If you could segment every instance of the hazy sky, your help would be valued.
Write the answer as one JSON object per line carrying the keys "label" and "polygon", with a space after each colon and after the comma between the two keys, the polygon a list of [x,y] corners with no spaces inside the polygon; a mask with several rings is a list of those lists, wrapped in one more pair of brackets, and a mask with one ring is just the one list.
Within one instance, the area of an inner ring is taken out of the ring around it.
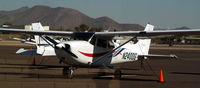
{"label": "hazy sky", "polygon": [[200,28],[200,0],[0,0],[0,10],[14,10],[21,7],[26,6],[32,7],[36,5],[46,5],[52,7],[59,7],[72,8],[78,10],[87,15],[93,18],[99,18],[97,17],[107,16],[120,23],[133,23],[140,24],[144,26],[149,21],[153,24],[158,27],[165,28],[173,28],[183,26],[187,26],[193,28]]}

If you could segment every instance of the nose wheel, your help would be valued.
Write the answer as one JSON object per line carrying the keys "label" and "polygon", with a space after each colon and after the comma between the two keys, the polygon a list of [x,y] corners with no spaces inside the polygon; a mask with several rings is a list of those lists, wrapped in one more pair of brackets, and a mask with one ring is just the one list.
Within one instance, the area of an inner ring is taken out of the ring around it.
{"label": "nose wheel", "polygon": [[121,79],[121,77],[122,73],[120,69],[116,69],[114,73],[114,78],[117,79]]}
{"label": "nose wheel", "polygon": [[73,77],[73,67],[67,67],[63,68],[63,74],[64,78],[68,78],[72,79]]}

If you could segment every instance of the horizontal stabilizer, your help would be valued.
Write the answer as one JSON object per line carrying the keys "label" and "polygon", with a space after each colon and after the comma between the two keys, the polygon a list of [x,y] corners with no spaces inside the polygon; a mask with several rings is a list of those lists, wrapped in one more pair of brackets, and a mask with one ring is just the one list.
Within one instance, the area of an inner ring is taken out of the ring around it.
{"label": "horizontal stabilizer", "polygon": [[29,55],[37,55],[37,54],[35,49],[28,49],[20,48],[16,53],[16,54]]}
{"label": "horizontal stabilizer", "polygon": [[15,38],[13,38],[14,40],[21,41],[21,42],[26,44],[35,45],[36,44],[35,41],[36,40],[30,39],[29,40],[27,39]]}
{"label": "horizontal stabilizer", "polygon": [[22,43],[33,45],[37,45],[36,44],[35,42],[23,41]]}
{"label": "horizontal stabilizer", "polygon": [[144,58],[157,59],[175,59],[179,58],[175,55],[169,54],[171,55],[159,55],[153,54],[150,54],[146,55],[139,55],[138,58],[142,58],[146,57]]}

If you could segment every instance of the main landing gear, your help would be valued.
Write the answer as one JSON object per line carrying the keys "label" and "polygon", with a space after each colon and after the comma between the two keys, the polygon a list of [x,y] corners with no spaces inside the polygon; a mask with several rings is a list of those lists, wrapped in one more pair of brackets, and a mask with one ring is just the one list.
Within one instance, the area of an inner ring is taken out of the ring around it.
{"label": "main landing gear", "polygon": [[63,74],[64,78],[68,78],[72,79],[73,77],[73,67],[71,66],[67,67],[64,67],[63,70]]}
{"label": "main landing gear", "polygon": [[122,73],[120,69],[116,69],[114,73],[114,78],[117,79],[121,79],[121,77]]}

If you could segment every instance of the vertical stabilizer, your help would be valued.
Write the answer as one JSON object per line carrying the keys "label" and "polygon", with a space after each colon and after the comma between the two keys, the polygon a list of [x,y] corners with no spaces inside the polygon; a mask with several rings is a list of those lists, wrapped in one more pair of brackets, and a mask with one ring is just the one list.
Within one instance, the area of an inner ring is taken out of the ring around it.
{"label": "vertical stabilizer", "polygon": [[[40,22],[38,23],[32,23],[32,29],[36,31],[45,31]],[[36,43],[37,44],[47,44],[44,40],[37,35],[34,35]]]}
{"label": "vertical stabilizer", "polygon": [[40,22],[36,23],[32,23],[32,26],[33,30],[40,31],[44,31],[44,29]]}
{"label": "vertical stabilizer", "polygon": [[[37,48],[37,53],[39,54],[43,54],[45,50],[45,48],[44,44],[48,44],[38,35],[34,35],[35,40]],[[44,28],[42,26],[40,22],[36,23],[32,23],[32,29],[36,31],[44,31]]]}
{"label": "vertical stabilizer", "polygon": [[[141,53],[140,54],[144,55],[148,55],[149,50],[151,41],[151,39],[138,39],[138,42],[135,44],[139,46],[139,50]],[[147,24],[144,30],[145,31],[153,31],[154,27],[153,25],[149,24]]]}

